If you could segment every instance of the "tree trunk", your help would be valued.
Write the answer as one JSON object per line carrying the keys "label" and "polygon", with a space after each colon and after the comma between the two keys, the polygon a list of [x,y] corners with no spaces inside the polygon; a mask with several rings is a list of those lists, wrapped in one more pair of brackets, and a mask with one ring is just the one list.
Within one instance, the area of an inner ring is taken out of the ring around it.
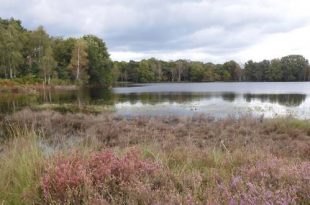
{"label": "tree trunk", "polygon": [[78,54],[77,65],[77,69],[76,80],[80,79],[79,78],[80,68],[80,48],[78,48]]}
{"label": "tree trunk", "polygon": [[10,76],[11,80],[13,78],[12,67],[11,66],[9,68]]}
{"label": "tree trunk", "polygon": [[5,74],[5,78],[7,79],[8,78],[7,73],[7,68],[6,67],[4,68]]}
{"label": "tree trunk", "polygon": [[49,103],[52,103],[52,97],[51,90],[48,90]]}

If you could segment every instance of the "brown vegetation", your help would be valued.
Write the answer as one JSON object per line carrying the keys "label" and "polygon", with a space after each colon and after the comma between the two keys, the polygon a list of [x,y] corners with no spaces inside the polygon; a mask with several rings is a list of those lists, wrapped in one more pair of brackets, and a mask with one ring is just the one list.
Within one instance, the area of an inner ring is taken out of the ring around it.
{"label": "brown vegetation", "polygon": [[1,125],[12,124],[21,127],[26,126],[35,130],[39,130],[44,133],[45,137],[51,141],[59,142],[59,140],[81,140],[86,142],[91,138],[92,141],[97,140],[98,144],[104,147],[125,147],[140,144],[147,144],[154,143],[159,144],[164,147],[190,144],[198,149],[202,149],[218,147],[227,151],[233,151],[237,149],[244,148],[250,150],[261,149],[276,155],[283,156],[310,158],[310,121],[305,121],[289,118],[267,119],[263,121],[250,117],[244,117],[239,119],[233,118],[227,118],[219,120],[202,115],[198,115],[193,117],[141,117],[125,118],[106,113],[97,115],[93,115],[78,113],[74,114],[70,113],[64,114],[48,110],[44,111],[36,112],[27,109],[3,118]]}
{"label": "brown vegetation", "polygon": [[[144,117],[124,118],[108,113],[95,115],[76,113],[61,114],[53,111],[34,112],[30,110],[24,110],[1,119],[3,147],[0,157],[0,177],[7,180],[0,182],[0,200],[5,204],[176,204],[310,204],[310,122],[288,118],[259,120],[251,117],[215,119],[204,116],[184,117]],[[42,136],[40,137],[26,137],[24,136]]]}

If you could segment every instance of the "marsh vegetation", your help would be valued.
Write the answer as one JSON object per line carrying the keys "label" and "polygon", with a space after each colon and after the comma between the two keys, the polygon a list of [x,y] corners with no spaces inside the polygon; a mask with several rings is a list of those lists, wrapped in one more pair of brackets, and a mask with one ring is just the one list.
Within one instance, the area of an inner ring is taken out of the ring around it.
{"label": "marsh vegetation", "polygon": [[189,117],[134,117],[129,119],[106,113],[97,115],[78,113],[61,113],[49,110],[36,112],[26,109],[1,118],[1,131],[0,178],[5,179],[0,182],[0,199],[3,204],[156,204],[294,204],[308,204],[310,199],[310,161],[310,122],[291,118],[261,119],[250,117],[217,119],[200,115]]}

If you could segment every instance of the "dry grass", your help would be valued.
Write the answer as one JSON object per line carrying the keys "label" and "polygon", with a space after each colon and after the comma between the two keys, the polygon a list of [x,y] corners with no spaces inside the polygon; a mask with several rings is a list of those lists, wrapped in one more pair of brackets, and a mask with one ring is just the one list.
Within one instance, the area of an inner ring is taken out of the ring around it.
{"label": "dry grass", "polygon": [[[140,117],[128,119],[109,114],[92,115],[86,114],[62,114],[52,111],[35,112],[28,110],[24,110],[1,119],[2,135],[7,136],[3,143],[3,150],[0,155],[1,164],[0,177],[7,179],[0,186],[0,191],[10,190],[0,196],[0,200],[5,204],[156,204],[310,204],[310,122],[287,118],[266,120],[262,121],[249,117],[239,119],[229,118],[217,120],[203,116],[187,117]],[[8,132],[12,127],[30,131],[19,134]],[[40,133],[41,139],[22,137],[30,133]],[[130,150],[137,150],[132,155]],[[8,195],[9,192],[16,195]],[[22,197],[16,197],[19,193]]]}
{"label": "dry grass", "polygon": [[[2,152],[0,154],[0,204],[28,204],[40,197],[36,195],[36,189],[40,180],[39,178],[41,171],[43,167],[42,163],[44,160],[43,152],[38,145],[38,138],[36,134],[32,132],[25,129],[20,129],[10,128],[11,132],[10,134],[13,138],[7,141],[2,148]],[[28,196],[31,199],[28,202]]]}
{"label": "dry grass", "polygon": [[288,118],[269,119],[262,122],[254,118],[246,117],[238,119],[232,118],[217,120],[205,116],[185,117],[137,117],[129,119],[119,117],[112,114],[106,114],[92,115],[79,113],[75,114],[70,113],[62,114],[52,111],[46,111],[34,112],[27,109],[2,119],[2,126],[9,124],[22,126],[26,125],[30,129],[43,131],[47,139],[58,144],[59,141],[81,141],[85,143],[94,142],[98,148],[107,147],[125,147],[144,144],[151,144],[155,143],[166,148],[191,144],[198,149],[213,148],[218,148],[232,152],[237,149],[243,148],[248,150],[257,149],[264,150],[278,156],[282,156],[310,158],[310,121],[305,121]]}

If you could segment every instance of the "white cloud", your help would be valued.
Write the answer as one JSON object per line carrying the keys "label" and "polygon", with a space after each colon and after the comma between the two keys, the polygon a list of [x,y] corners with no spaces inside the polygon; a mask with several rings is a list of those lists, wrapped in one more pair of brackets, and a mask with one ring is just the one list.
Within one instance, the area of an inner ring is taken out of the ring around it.
{"label": "white cloud", "polygon": [[238,54],[240,58],[244,60],[251,59],[259,60],[266,59],[275,58],[279,58],[286,55],[293,54],[301,54],[305,56],[310,57],[310,51],[309,47],[310,43],[310,25],[304,27],[293,30],[289,32],[273,34],[267,36],[256,44],[242,51]]}

